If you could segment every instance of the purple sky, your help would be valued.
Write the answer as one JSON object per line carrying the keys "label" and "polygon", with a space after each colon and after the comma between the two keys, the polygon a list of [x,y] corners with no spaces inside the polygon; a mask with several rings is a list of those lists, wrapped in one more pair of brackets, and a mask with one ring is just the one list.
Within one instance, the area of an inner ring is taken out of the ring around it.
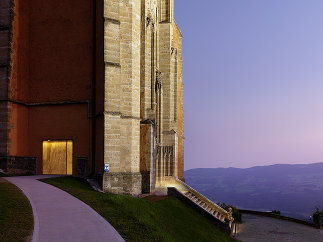
{"label": "purple sky", "polygon": [[185,170],[200,167],[246,167],[282,163],[304,163],[323,162],[323,0],[205,0],[201,1],[189,0],[175,0],[175,18],[183,34],[184,101],[185,123]]}

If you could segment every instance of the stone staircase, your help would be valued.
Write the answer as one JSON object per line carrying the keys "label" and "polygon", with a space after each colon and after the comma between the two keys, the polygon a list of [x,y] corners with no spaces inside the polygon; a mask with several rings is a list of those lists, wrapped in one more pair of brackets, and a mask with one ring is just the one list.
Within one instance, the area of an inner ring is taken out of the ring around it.
{"label": "stone staircase", "polygon": [[202,198],[198,196],[190,191],[188,191],[183,194],[199,206],[206,210],[208,212],[215,216],[218,219],[223,222],[225,222],[225,218],[227,218],[230,216],[224,212],[227,212],[218,208],[214,208],[214,205],[209,204]]}
{"label": "stone staircase", "polygon": [[219,225],[227,230],[234,237],[237,233],[237,227],[232,216],[232,210],[227,211],[204,196],[179,179],[175,179],[175,181],[172,185],[172,187],[169,187],[168,190],[172,189],[173,196],[177,191],[177,197],[183,200],[187,199],[186,203],[187,202],[199,209],[204,215],[206,215],[215,221]]}

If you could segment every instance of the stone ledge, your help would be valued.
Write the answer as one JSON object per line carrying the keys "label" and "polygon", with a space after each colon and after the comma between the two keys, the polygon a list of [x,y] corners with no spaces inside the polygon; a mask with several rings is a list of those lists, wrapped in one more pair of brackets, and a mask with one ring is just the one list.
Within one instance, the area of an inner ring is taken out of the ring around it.
{"label": "stone ledge", "polygon": [[28,174],[32,175],[36,174],[37,168],[37,159],[34,157],[30,157],[10,156],[0,156],[0,169],[1,169],[7,174],[17,175],[24,174]]}

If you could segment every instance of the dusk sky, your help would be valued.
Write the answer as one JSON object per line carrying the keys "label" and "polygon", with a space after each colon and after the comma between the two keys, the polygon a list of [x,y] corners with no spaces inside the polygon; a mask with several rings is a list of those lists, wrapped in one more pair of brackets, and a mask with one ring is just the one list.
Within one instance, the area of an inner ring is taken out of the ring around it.
{"label": "dusk sky", "polygon": [[323,162],[323,0],[318,0],[175,0],[175,18],[183,34],[183,67],[185,130],[185,169],[204,167],[247,167],[283,163],[289,164]]}

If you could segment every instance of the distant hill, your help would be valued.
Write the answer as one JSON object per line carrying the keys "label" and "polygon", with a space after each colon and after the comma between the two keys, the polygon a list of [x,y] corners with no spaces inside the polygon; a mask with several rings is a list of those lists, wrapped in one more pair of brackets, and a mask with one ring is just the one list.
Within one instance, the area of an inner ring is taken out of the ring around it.
{"label": "distant hill", "polygon": [[303,219],[308,219],[315,206],[319,205],[323,207],[323,163],[316,163],[305,165],[288,165],[280,164],[268,166],[259,166],[245,169],[235,168],[205,168],[193,169],[185,171],[186,183],[216,202],[224,202],[238,207],[239,208],[259,210],[265,211],[270,210],[279,210],[285,215]]}

